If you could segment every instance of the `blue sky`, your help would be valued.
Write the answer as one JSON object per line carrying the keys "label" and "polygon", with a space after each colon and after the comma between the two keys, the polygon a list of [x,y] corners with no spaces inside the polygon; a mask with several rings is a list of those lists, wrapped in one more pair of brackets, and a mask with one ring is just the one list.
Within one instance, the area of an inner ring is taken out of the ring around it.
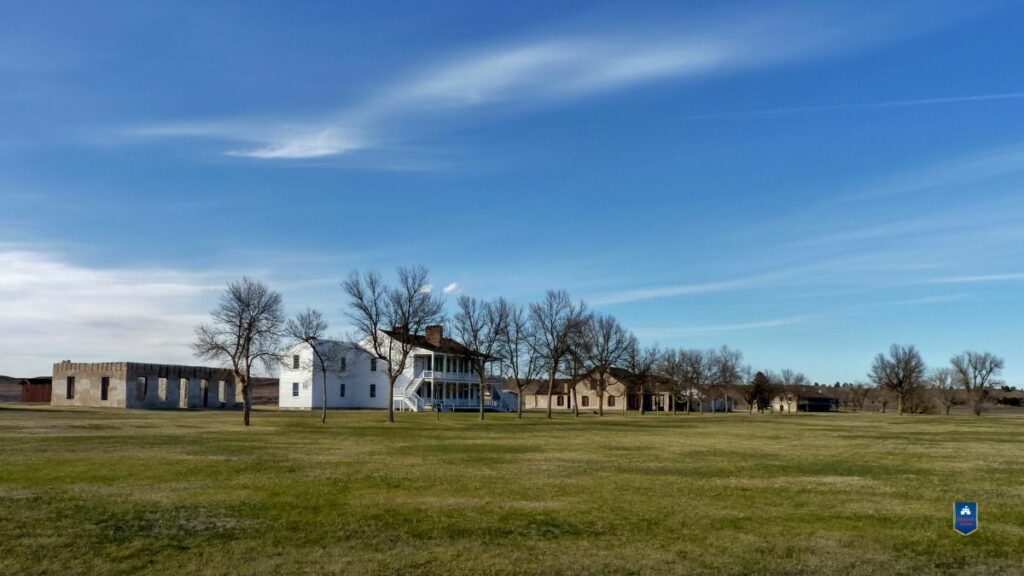
{"label": "blue sky", "polygon": [[350,270],[425,263],[437,290],[528,302],[558,287],[619,319],[647,342],[686,347],[737,346],[756,369],[796,368],[818,382],[863,380],[873,355],[895,342],[918,345],[932,367],[965,349],[985,349],[1005,357],[1009,383],[1024,385],[1024,70],[1024,5],[1012,2],[688,3],[464,2],[328,3],[58,3],[13,1],[0,8],[0,374],[43,375],[59,359],[188,362],[192,326],[203,320],[224,281],[247,273],[283,291],[290,312],[310,306],[325,310],[340,335],[346,330],[339,281]]}

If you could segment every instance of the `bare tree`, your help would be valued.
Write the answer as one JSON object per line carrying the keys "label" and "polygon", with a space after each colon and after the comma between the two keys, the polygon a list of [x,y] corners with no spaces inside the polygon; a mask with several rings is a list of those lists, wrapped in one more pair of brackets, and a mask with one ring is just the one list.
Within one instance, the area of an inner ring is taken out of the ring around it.
{"label": "bare tree", "polygon": [[531,336],[531,343],[539,357],[543,358],[544,362],[548,369],[547,406],[547,417],[552,418],[552,394],[556,377],[563,358],[568,353],[576,331],[580,330],[587,316],[586,307],[582,302],[574,304],[565,290],[554,291],[549,289],[543,302],[530,304]]}
{"label": "bare tree", "polygon": [[670,348],[665,350],[661,355],[661,359],[656,369],[656,373],[669,382],[672,394],[670,399],[673,415],[677,415],[677,410],[679,399],[683,394],[685,390],[685,376],[681,359],[680,350]]}
{"label": "bare tree", "polygon": [[534,339],[530,331],[532,325],[524,308],[510,303],[501,340],[502,360],[506,377],[506,381],[510,381],[517,388],[517,418],[522,420],[523,406],[523,397],[526,386],[538,376],[542,370],[541,362],[530,342]]}
{"label": "bare tree", "polygon": [[649,382],[660,359],[661,352],[657,344],[642,348],[634,335],[630,335],[626,356],[626,365],[637,385],[639,397],[639,415],[643,416],[645,412],[644,399]]}
{"label": "bare tree", "polygon": [[887,407],[891,400],[891,392],[886,388],[876,386],[874,389],[877,390],[879,408],[881,413],[885,415]]}
{"label": "bare tree", "polygon": [[787,368],[780,371],[775,377],[775,385],[782,396],[787,413],[793,413],[792,405],[798,397],[798,391],[800,387],[808,385],[809,381],[804,374]]}
{"label": "bare tree", "polygon": [[853,402],[854,409],[858,411],[863,411],[867,399],[872,389],[869,385],[863,382],[856,382],[851,385],[851,395]]}
{"label": "bare tree", "polygon": [[486,384],[486,366],[488,362],[496,360],[501,352],[503,336],[507,333],[506,326],[509,320],[510,305],[505,299],[499,298],[493,302],[482,302],[466,295],[461,295],[458,299],[459,310],[452,319],[455,333],[463,345],[471,351],[466,357],[479,379],[479,417],[482,422],[485,417],[484,392]]}
{"label": "bare tree", "polygon": [[951,358],[951,364],[958,382],[965,392],[968,401],[975,415],[980,416],[993,387],[1001,385],[1002,382],[996,379],[1001,373],[1004,367],[1003,359],[987,352],[977,352],[969,351]]}
{"label": "bare tree", "polygon": [[957,379],[956,374],[951,368],[940,368],[932,373],[929,379],[932,388],[937,398],[944,409],[945,414],[949,415],[953,405],[955,405],[959,397],[960,385]]}
{"label": "bare tree", "polygon": [[604,416],[603,404],[608,384],[607,376],[610,369],[620,365],[624,362],[630,343],[629,335],[613,316],[608,315],[594,314],[588,320],[583,327],[583,359],[598,394],[598,409],[599,415]]}
{"label": "bare tree", "polygon": [[236,385],[240,385],[243,397],[243,421],[245,426],[249,426],[252,403],[251,376],[253,368],[257,363],[262,363],[269,371],[279,357],[279,347],[284,319],[281,293],[272,290],[264,283],[244,277],[240,280],[230,282],[222,294],[217,308],[211,312],[212,322],[198,326],[192,348],[198,357],[225,363],[231,368]]}
{"label": "bare tree", "polygon": [[741,385],[750,369],[742,364],[742,352],[723,346],[714,354],[713,368],[714,372],[714,390],[721,394],[724,404],[724,411],[729,412],[729,402],[728,391]]}
{"label": "bare tree", "polygon": [[575,335],[574,342],[570,347],[563,360],[564,367],[562,372],[569,377],[569,387],[570,403],[575,417],[579,417],[578,391],[577,388],[585,372],[585,368],[583,360],[582,350],[585,345],[583,341],[584,336],[582,330],[577,330]]}
{"label": "bare tree", "polygon": [[848,410],[855,411],[862,411],[867,398],[870,394],[872,388],[863,383],[857,382],[855,383],[844,383],[840,386],[840,390],[842,401]]}
{"label": "bare tree", "polygon": [[715,350],[701,350],[693,349],[680,351],[679,355],[685,384],[688,390],[687,413],[690,414],[694,389],[701,397],[700,412],[702,416],[705,409],[705,399],[712,393],[715,375]]}
{"label": "bare tree", "polygon": [[425,330],[426,326],[440,322],[443,317],[443,300],[431,294],[427,280],[429,272],[425,266],[397,268],[398,284],[393,287],[386,285],[376,271],[362,274],[354,270],[341,285],[351,301],[348,316],[353,322],[359,335],[365,340],[373,356],[385,362],[388,379],[388,423],[394,423],[394,384],[406,367],[411,353],[415,346],[414,336]]}
{"label": "bare tree", "polygon": [[325,338],[328,327],[328,322],[318,310],[308,309],[304,312],[298,313],[295,318],[289,319],[285,326],[285,336],[295,343],[303,343],[309,346],[313,354],[314,362],[314,369],[318,364],[321,371],[323,400],[321,419],[321,423],[326,423],[327,407],[327,378],[329,367],[325,358],[326,352],[318,344]]}
{"label": "bare tree", "polygon": [[925,379],[926,369],[924,362],[919,353],[913,346],[904,346],[893,344],[890,349],[888,356],[880,353],[875,358],[869,376],[876,385],[889,390],[896,394],[898,402],[898,411],[900,415],[904,414],[906,402],[921,385]]}

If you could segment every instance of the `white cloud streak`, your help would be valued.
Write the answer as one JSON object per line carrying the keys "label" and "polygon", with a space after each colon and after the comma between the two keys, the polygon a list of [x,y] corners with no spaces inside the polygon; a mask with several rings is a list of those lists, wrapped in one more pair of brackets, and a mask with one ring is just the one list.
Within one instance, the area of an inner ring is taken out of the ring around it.
{"label": "white cloud streak", "polygon": [[645,339],[655,340],[660,339],[674,339],[715,334],[769,329],[799,325],[807,322],[810,317],[802,316],[794,316],[753,322],[707,325],[672,328],[638,328],[634,332]]}
{"label": "white cloud streak", "polygon": [[962,284],[983,283],[1019,281],[1024,280],[1024,273],[1004,273],[1002,274],[974,275],[948,277],[931,280],[930,283],[943,284]]}
{"label": "white cloud streak", "polygon": [[738,118],[753,118],[788,117],[819,113],[881,109],[901,108],[995,101],[1024,99],[1024,92],[1001,93],[934,98],[907,99],[855,104],[846,104],[792,107],[759,110],[692,115],[685,118],[689,120],[708,120]]}
{"label": "white cloud streak", "polygon": [[443,294],[448,295],[452,294],[456,292],[460,289],[458,282],[452,282],[443,288]]}
{"label": "white cloud streak", "polygon": [[891,177],[880,183],[867,186],[865,191],[847,196],[836,201],[839,203],[905,195],[937,189],[947,189],[1024,172],[1024,145],[1013,145],[996,149],[986,150],[980,153],[958,157],[930,165],[926,169],[908,173],[898,177]]}
{"label": "white cloud streak", "polygon": [[640,25],[619,21],[583,33],[555,34],[472,48],[419,66],[418,70],[390,82],[367,98],[318,120],[302,122],[269,122],[264,120],[198,123],[188,122],[146,127],[130,131],[138,136],[203,138],[234,144],[225,154],[262,160],[323,158],[386,146],[408,139],[433,124],[489,108],[494,113],[507,114],[671,79],[689,79],[787,63],[888,42],[935,26],[934,16],[916,14],[910,27],[904,7],[853,16],[842,11],[820,9],[804,13],[782,10],[720,20],[687,18],[688,28],[672,22]]}
{"label": "white cloud streak", "polygon": [[619,291],[596,297],[591,300],[591,304],[599,306],[626,303],[644,300],[690,295],[717,293],[747,288],[755,284],[763,278],[754,277],[728,281],[705,283],[697,283]]}

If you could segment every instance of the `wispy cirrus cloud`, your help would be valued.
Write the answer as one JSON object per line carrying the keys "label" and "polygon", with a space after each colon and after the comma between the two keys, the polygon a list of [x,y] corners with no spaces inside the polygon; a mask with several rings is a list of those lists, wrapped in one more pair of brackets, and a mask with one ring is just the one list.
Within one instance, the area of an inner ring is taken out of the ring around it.
{"label": "wispy cirrus cloud", "polygon": [[670,339],[675,339],[724,333],[750,331],[795,326],[807,323],[812,318],[808,316],[793,316],[750,322],[689,326],[684,326],[668,328],[640,328],[633,330],[637,335],[647,340]]}
{"label": "wispy cirrus cloud", "polygon": [[654,299],[691,295],[716,293],[736,290],[746,288],[757,284],[764,277],[751,277],[719,282],[693,283],[653,287],[619,291],[597,296],[589,301],[595,306],[618,304]]}
{"label": "wispy cirrus cloud", "polygon": [[835,7],[801,11],[788,6],[767,11],[745,11],[743,15],[688,17],[654,23],[630,22],[628,18],[592,26],[589,31],[555,32],[487,45],[474,46],[412,65],[416,68],[370,92],[367,97],[311,120],[280,120],[254,119],[204,122],[184,121],[131,128],[128,132],[137,136],[202,138],[224,143],[223,154],[264,160],[321,158],[349,154],[389,146],[451,122],[464,122],[480,111],[507,115],[662,81],[700,78],[816,58],[894,41],[941,25],[963,10],[910,12],[909,4],[890,3],[883,9],[853,13]]}
{"label": "wispy cirrus cloud", "polygon": [[1015,273],[986,274],[978,275],[973,275],[953,276],[933,279],[928,283],[945,284],[966,284],[983,283],[1019,281],[1024,280],[1024,273]]}
{"label": "wispy cirrus cloud", "polygon": [[[757,289],[786,287],[786,293],[798,295],[811,291],[841,291],[848,294],[868,294],[881,289],[903,289],[925,285],[1015,282],[1024,280],[1024,272],[1001,271],[1015,263],[1005,255],[1014,254],[1024,236],[1019,224],[1024,215],[1018,174],[1024,173],[1024,146],[1010,145],[937,160],[919,168],[861,184],[837,200],[829,197],[723,236],[720,240],[732,248],[708,253],[717,277],[732,269],[733,277],[711,282],[699,282],[704,268],[696,262],[688,276],[693,282],[659,283],[596,294],[590,301],[600,306],[698,295],[735,293]],[[947,302],[948,295],[927,295],[919,300],[904,300],[906,304]],[[885,209],[850,209],[851,205],[877,205],[885,199]],[[985,194],[973,193],[983,187]]]}
{"label": "wispy cirrus cloud", "polygon": [[880,182],[864,186],[864,190],[838,198],[836,203],[844,203],[907,195],[939,189],[962,188],[970,184],[991,180],[1014,174],[1024,173],[1024,145],[1016,144],[951,158],[939,163],[932,164],[921,170],[910,171],[901,175],[891,176]]}
{"label": "wispy cirrus cloud", "polygon": [[777,117],[784,118],[809,114],[863,110],[877,110],[983,102],[1008,101],[1024,99],[1024,92],[1008,92],[1006,93],[978,94],[958,96],[892,100],[877,102],[808,106],[799,106],[769,109],[692,115],[685,118],[689,120],[711,120],[735,118],[770,118]]}
{"label": "wispy cirrus cloud", "polygon": [[261,159],[306,159],[337,155],[357,150],[371,145],[372,141],[358,134],[352,127],[344,128],[340,125],[325,125],[321,123],[297,121],[287,122],[243,121],[220,120],[208,122],[188,122],[134,127],[125,131],[129,136],[151,138],[192,138],[207,139],[231,143],[233,147],[223,150],[224,155]]}
{"label": "wispy cirrus cloud", "polygon": [[341,155],[371,149],[408,136],[409,130],[420,131],[442,117],[449,119],[498,105],[525,107],[545,105],[664,78],[701,73],[736,58],[722,42],[706,40],[673,40],[653,41],[627,37],[614,40],[597,37],[533,39],[495,47],[480,47],[440,64],[426,64],[423,69],[397,81],[361,102],[314,121],[270,121],[259,119],[225,121],[166,123],[128,129],[131,136],[197,138],[225,142],[224,155],[261,159],[299,159]]}

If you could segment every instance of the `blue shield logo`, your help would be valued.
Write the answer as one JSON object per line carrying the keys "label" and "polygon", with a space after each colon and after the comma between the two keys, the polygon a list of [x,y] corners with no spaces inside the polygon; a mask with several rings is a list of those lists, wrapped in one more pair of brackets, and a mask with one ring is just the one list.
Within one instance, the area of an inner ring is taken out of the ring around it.
{"label": "blue shield logo", "polygon": [[977,502],[956,502],[954,513],[954,529],[959,533],[963,535],[968,535],[974,532],[978,529],[977,506]]}

